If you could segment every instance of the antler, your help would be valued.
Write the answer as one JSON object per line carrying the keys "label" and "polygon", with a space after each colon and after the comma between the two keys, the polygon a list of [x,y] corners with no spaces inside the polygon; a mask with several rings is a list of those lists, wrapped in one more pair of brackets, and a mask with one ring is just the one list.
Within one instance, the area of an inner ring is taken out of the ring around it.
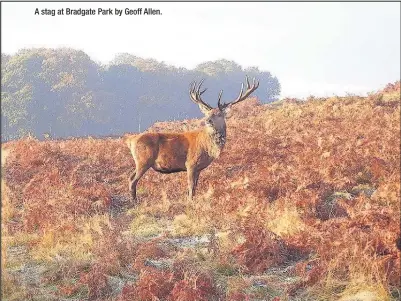
{"label": "antler", "polygon": [[204,81],[204,79],[203,78],[197,86],[196,81],[192,82],[190,86],[190,90],[189,91],[190,97],[194,103],[198,104],[198,105],[202,111],[206,111],[214,109],[210,106],[210,105],[206,103],[201,99],[201,95],[208,89],[206,88],[202,91],[200,91],[201,86]]}
{"label": "antler", "polygon": [[253,82],[251,87],[250,85],[248,77],[247,75],[246,77],[247,87],[247,91],[246,89],[245,94],[243,94],[243,90],[244,86],[242,82],[240,93],[239,95],[235,100],[228,103],[225,103],[221,104],[221,98],[223,91],[223,90],[220,91],[218,101],[218,106],[220,110],[222,110],[232,105],[244,100],[253,92],[259,87],[259,81],[256,81],[255,77],[254,79],[253,77]]}

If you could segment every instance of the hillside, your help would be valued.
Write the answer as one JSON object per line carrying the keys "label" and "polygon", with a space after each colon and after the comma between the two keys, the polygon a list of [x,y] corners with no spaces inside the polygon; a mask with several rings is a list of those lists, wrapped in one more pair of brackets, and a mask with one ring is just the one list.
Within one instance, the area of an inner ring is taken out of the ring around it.
{"label": "hillside", "polygon": [[[8,152],[2,172],[2,300],[324,300],[400,300],[400,253],[395,242],[400,236],[400,94],[399,85],[367,97],[350,96],[319,99],[312,97],[304,101],[290,99],[262,105],[255,99],[248,100],[233,109],[227,125],[227,143],[222,155],[201,173],[196,198],[191,203],[186,199],[187,188],[185,172],[167,175],[148,171],[138,184],[141,205],[127,211],[121,204],[129,198],[127,179],[133,167],[133,159],[122,139],[18,140],[3,144],[2,149]],[[198,119],[172,123],[156,123],[149,131],[174,131],[197,128],[202,125]]]}

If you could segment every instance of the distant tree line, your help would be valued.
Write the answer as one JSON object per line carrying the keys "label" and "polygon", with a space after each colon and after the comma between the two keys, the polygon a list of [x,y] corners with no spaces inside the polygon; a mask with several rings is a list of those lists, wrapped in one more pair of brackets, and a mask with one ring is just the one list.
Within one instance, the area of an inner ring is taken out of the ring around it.
{"label": "distant tree line", "polygon": [[209,89],[203,96],[206,101],[215,107],[219,90],[224,89],[223,100],[230,100],[236,97],[246,74],[250,77],[256,76],[260,81],[260,87],[254,94],[263,102],[274,101],[280,92],[280,85],[276,77],[265,71],[260,71],[256,67],[244,69],[233,61],[221,60],[202,63],[192,70],[170,66],[153,59],[145,59],[129,54],[119,54],[107,65],[96,63],[83,51],[66,48],[58,49],[24,49],[13,55],[1,55],[1,111],[2,141],[19,138],[30,134],[42,140],[45,136],[61,138],[75,136],[97,136],[120,135],[126,132],[143,131],[157,121],[201,117],[198,107],[190,101],[188,94],[189,84],[194,80],[205,78],[204,86]]}

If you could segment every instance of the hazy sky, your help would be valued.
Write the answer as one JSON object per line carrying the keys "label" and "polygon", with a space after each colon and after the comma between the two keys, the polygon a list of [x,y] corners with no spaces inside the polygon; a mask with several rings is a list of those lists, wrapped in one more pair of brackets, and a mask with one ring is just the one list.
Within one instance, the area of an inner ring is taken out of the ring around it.
{"label": "hazy sky", "polygon": [[[113,59],[116,54],[125,52],[146,58],[154,58],[171,65],[193,68],[201,62],[223,58],[235,61],[244,67],[256,66],[277,76],[282,85],[281,96],[342,95],[347,92],[360,94],[379,89],[389,82],[400,80],[400,3],[210,3],[2,3],[2,53],[12,54],[22,48],[39,47],[69,47],[83,50],[94,60],[106,63]],[[129,15],[115,16],[51,16],[33,15],[36,9],[81,8],[102,8],[123,9],[152,8],[161,10],[162,16]]]}

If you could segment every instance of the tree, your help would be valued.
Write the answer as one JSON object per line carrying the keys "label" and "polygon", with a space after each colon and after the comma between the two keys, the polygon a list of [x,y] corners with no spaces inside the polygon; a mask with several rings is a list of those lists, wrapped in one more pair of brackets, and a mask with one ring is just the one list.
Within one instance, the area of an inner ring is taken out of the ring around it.
{"label": "tree", "polygon": [[117,55],[110,64],[104,65],[94,62],[85,52],[69,48],[54,49],[39,48],[35,49],[23,49],[13,55],[2,54],[2,121],[3,140],[19,138],[29,133],[41,139],[46,132],[53,137],[81,136],[88,135],[116,135],[139,130],[144,130],[157,121],[200,117],[201,113],[196,105],[190,101],[188,94],[189,86],[192,81],[205,78],[205,86],[209,87],[204,99],[216,107],[219,90],[224,89],[223,99],[231,100],[237,96],[245,75],[257,77],[260,81],[260,87],[254,94],[263,102],[273,101],[280,91],[279,81],[267,71],[261,71],[256,67],[244,69],[235,62],[223,59],[200,64],[193,70],[169,66],[154,59],[146,59],[125,53]]}

